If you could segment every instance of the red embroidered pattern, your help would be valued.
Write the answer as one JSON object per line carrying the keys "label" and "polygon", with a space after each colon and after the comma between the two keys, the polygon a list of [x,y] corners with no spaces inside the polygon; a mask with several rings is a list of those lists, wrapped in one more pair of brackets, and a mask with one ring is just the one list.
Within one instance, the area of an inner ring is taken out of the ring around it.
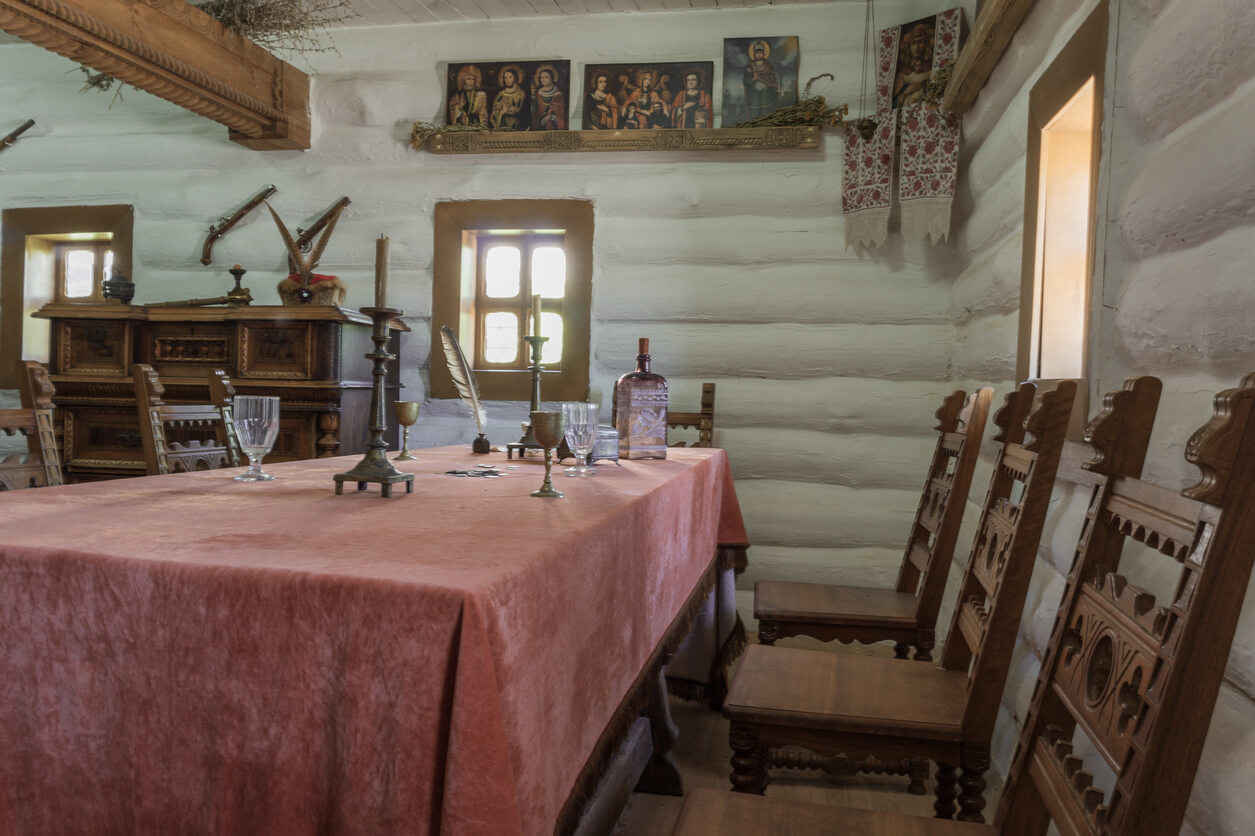
{"label": "red embroidered pattern", "polygon": [[847,125],[845,135],[843,182],[843,214],[875,208],[889,208],[891,200],[892,153],[894,148],[895,120],[891,114],[886,113],[879,121],[871,140],[864,140],[853,122]]}
{"label": "red embroidered pattern", "polygon": [[901,117],[903,122],[900,164],[899,199],[905,201],[922,197],[953,197],[956,183],[960,124],[960,117],[956,114],[928,109],[925,105],[917,104],[902,108]]}

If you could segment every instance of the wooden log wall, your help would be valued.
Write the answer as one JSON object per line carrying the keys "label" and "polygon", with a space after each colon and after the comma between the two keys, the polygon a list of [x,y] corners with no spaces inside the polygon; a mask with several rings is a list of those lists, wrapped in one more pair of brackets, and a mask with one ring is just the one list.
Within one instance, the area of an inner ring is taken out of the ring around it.
{"label": "wooden log wall", "polygon": [[[225,268],[237,262],[249,269],[244,281],[259,303],[273,303],[285,266],[281,241],[266,213],[252,213],[216,245],[211,268],[198,263],[205,228],[269,182],[279,187],[271,202],[290,227],[309,222],[344,193],[352,198],[319,268],[346,281],[350,307],[371,303],[374,239],[381,233],[392,238],[392,302],[406,310],[414,330],[405,343],[402,367],[408,396],[425,399],[430,339],[432,212],[438,200],[582,197],[595,203],[592,396],[607,412],[613,380],[633,366],[637,337],[651,337],[655,368],[669,378],[676,408],[695,408],[703,380],[718,383],[716,442],[729,448],[755,551],[740,594],[746,617],[753,580],[763,576],[868,581],[892,579],[918,495],[936,406],[951,389],[950,285],[958,265],[951,248],[892,240],[877,254],[845,250],[840,207],[841,135],[825,132],[820,151],[440,157],[411,150],[405,142],[413,119],[442,122],[445,62],[526,56],[573,58],[573,124],[578,124],[584,63],[712,59],[721,89],[722,39],[758,32],[801,36],[801,79],[830,72],[812,91],[857,108],[864,5],[836,2],[763,8],[364,28],[336,32],[337,54],[311,55],[313,140],[310,152],[247,152],[226,141],[218,126],[138,91],[109,108],[110,95],[80,95],[71,63],[26,44],[0,45],[0,111],[34,116],[38,126],[0,158],[4,207],[106,202],[135,204],[137,302],[212,296],[232,285]],[[420,446],[468,441],[472,425],[460,401],[428,401],[410,440]],[[490,403],[489,436],[499,444],[517,438],[525,404]],[[917,0],[884,0],[876,5],[878,25],[909,21],[934,8]]]}
{"label": "wooden log wall", "polygon": [[[1241,45],[1255,34],[1255,7],[1244,0],[1112,0],[1105,113],[1107,136],[1099,185],[1098,286],[1096,343],[1092,343],[1091,402],[1132,374],[1155,374],[1166,384],[1145,475],[1166,484],[1187,485],[1196,471],[1182,459],[1184,440],[1211,414],[1210,396],[1255,368],[1255,294],[1250,293],[1250,252],[1255,243],[1255,164],[1249,151],[1255,116],[1255,57]],[[957,333],[952,368],[957,379],[1010,381],[1015,371],[1029,89],[1099,0],[1064,0],[1037,4],[964,123],[966,163],[961,174],[957,254],[961,262],[950,300]],[[1255,599],[1248,591],[1247,616],[1240,625],[1182,832],[1194,834],[1248,833],[1255,806],[1248,788],[1255,743]],[[1057,487],[995,739],[995,769],[1005,771],[1033,685],[1083,517],[1085,499],[1070,487]],[[1152,570],[1135,581],[1166,597],[1168,573]]]}

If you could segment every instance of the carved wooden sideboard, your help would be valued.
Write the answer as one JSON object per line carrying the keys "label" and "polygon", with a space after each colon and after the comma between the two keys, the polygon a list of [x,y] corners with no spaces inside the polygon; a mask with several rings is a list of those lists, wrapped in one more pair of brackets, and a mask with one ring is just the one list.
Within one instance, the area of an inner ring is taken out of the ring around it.
{"label": "carved wooden sideboard", "polygon": [[[323,306],[155,307],[118,305],[49,304],[33,315],[51,320],[50,372],[56,391],[54,402],[63,428],[62,456],[68,481],[82,481],[144,475],[145,465],[130,371],[131,363],[149,363],[160,375],[167,403],[204,402],[208,398],[207,372],[218,369],[227,372],[238,395],[273,395],[281,397],[281,428],[268,462],[360,453],[369,437],[371,372],[370,319],[354,310]],[[388,401],[394,401],[399,388],[396,362],[389,368]],[[400,323],[394,323],[389,352],[398,354]],[[395,428],[389,428],[389,443],[395,443]]]}

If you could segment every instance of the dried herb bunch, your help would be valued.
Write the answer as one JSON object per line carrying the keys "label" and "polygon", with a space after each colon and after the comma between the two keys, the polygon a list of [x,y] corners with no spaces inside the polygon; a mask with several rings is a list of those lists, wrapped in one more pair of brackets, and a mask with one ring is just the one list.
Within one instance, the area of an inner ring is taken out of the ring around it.
{"label": "dried herb bunch", "polygon": [[[301,53],[336,51],[323,29],[357,16],[350,0],[201,0],[192,4],[233,31],[267,49]],[[79,66],[87,80],[79,92],[112,90],[117,79],[106,73],[100,73],[86,66]],[[119,83],[113,101],[120,100],[123,86]]]}
{"label": "dried herb bunch", "polygon": [[334,44],[328,41],[324,42],[322,30],[356,16],[350,0],[206,0],[194,4],[228,28],[266,48],[304,53],[334,51]]}

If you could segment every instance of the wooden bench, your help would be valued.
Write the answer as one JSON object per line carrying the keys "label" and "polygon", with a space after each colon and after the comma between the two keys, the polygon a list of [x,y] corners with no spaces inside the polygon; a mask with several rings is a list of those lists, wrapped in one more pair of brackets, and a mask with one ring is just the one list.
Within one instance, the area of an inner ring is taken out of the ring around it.
{"label": "wooden bench", "polygon": [[0,410],[0,431],[9,436],[21,436],[26,439],[27,455],[17,454],[0,457],[0,491],[62,485],[63,478],[54,430],[52,410],[53,387],[43,366],[37,362],[23,361],[21,388],[22,408]]}

